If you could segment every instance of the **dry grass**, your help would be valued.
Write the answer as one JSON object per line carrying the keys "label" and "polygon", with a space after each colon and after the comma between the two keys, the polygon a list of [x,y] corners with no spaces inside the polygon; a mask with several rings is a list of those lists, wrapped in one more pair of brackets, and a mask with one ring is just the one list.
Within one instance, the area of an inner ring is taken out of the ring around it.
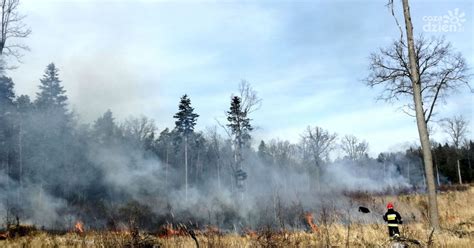
{"label": "dry grass", "polygon": [[[386,225],[380,224],[371,224],[353,223],[349,226],[333,221],[325,224],[319,223],[319,231],[315,233],[300,231],[295,232],[262,230],[258,232],[248,232],[244,235],[232,234],[221,235],[215,232],[204,232],[197,235],[200,247],[348,247],[390,247],[387,237]],[[150,247],[196,247],[195,241],[189,236],[174,236],[166,238],[161,238],[151,235],[142,235],[135,237],[128,233],[100,232],[89,232],[83,235],[72,233],[61,235],[52,235],[38,231],[27,236],[0,241],[0,247]],[[460,192],[449,192],[441,193],[438,198],[443,230],[433,234],[431,247],[474,247],[474,187],[470,187],[468,190]],[[410,243],[410,247],[427,247],[430,237],[430,230],[427,223],[427,217],[424,213],[427,206],[425,197],[420,195],[381,197],[372,198],[368,204],[375,206],[383,206],[389,200],[394,202],[400,212],[404,213],[407,224],[402,227],[401,231],[403,236],[420,241],[420,246]],[[339,217],[335,216],[334,221]]]}

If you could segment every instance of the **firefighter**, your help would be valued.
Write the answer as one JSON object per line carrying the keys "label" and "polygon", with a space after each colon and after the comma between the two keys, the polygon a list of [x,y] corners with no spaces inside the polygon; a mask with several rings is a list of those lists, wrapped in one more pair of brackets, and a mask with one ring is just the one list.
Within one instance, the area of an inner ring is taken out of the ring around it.
{"label": "firefighter", "polygon": [[389,202],[387,205],[387,211],[383,217],[384,221],[387,222],[389,232],[389,236],[393,238],[398,238],[400,235],[398,225],[403,223],[402,219],[399,213],[393,209],[393,204]]}

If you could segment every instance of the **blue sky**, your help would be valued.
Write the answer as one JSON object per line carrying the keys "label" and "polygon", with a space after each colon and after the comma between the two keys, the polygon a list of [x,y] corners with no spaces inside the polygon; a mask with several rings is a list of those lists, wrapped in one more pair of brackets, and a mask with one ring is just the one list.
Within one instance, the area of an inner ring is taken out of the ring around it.
{"label": "blue sky", "polygon": [[[352,134],[369,142],[371,155],[384,151],[400,150],[417,141],[416,125],[413,118],[398,110],[399,105],[374,101],[380,89],[369,89],[361,80],[368,75],[368,57],[371,52],[388,45],[400,34],[384,1],[150,1],[87,0],[49,1],[22,0],[21,11],[27,15],[25,21],[34,32],[24,42],[32,49],[23,56],[23,63],[10,74],[16,84],[17,94],[28,94],[34,96],[40,78],[46,65],[51,62],[56,63],[72,106],[84,122],[90,122],[108,109],[112,110],[119,120],[131,115],[145,115],[154,119],[160,129],[173,126],[173,118],[180,96],[186,93],[190,96],[196,111],[200,116],[197,129],[203,130],[208,126],[216,125],[216,119],[225,121],[224,113],[228,108],[231,94],[237,92],[239,82],[244,79],[250,82],[263,100],[262,107],[250,117],[258,128],[254,134],[255,140],[277,138],[297,142],[306,126],[319,126],[340,135]],[[471,67],[474,63],[474,3],[470,1],[410,1],[415,32],[427,36],[444,34],[456,50],[462,52]],[[465,13],[462,32],[423,32],[423,17],[445,15],[457,8]],[[462,114],[473,123],[473,95],[466,87],[438,107],[439,118]],[[445,142],[445,137],[438,128],[434,138]],[[397,0],[397,13],[402,14]]]}

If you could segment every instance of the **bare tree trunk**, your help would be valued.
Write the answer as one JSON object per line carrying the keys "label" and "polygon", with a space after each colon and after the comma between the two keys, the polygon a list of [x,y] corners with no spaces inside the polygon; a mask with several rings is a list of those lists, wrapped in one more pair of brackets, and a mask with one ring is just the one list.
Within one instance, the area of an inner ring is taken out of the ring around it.
{"label": "bare tree trunk", "polygon": [[429,208],[431,226],[435,229],[439,229],[439,218],[436,191],[433,170],[433,165],[430,142],[422,102],[422,98],[419,72],[417,67],[413,33],[413,29],[408,2],[408,0],[402,0],[403,4],[404,15],[407,37],[409,61],[410,65],[410,71],[413,90],[413,93],[418,131],[422,149],[427,183]]}
{"label": "bare tree trunk", "polygon": [[169,158],[169,145],[167,140],[166,149],[166,157],[165,174],[165,184],[167,188],[168,186],[168,174]]}
{"label": "bare tree trunk", "polygon": [[22,121],[20,117],[19,124],[18,145],[19,166],[19,180],[18,199],[18,204],[21,205],[22,199],[22,192],[23,186],[22,182],[23,170],[23,164],[22,155],[23,151],[22,146]]}
{"label": "bare tree trunk", "polygon": [[458,158],[457,163],[457,168],[458,172],[459,184],[462,185],[462,180],[460,166],[460,161]]}
{"label": "bare tree trunk", "polygon": [[438,165],[439,164],[435,163],[436,167],[436,175],[437,179],[436,177],[437,181],[438,187],[441,186],[440,181],[439,172]]}
{"label": "bare tree trunk", "polygon": [[221,185],[220,172],[220,160],[218,157],[217,162],[217,175],[218,187],[218,191],[222,190],[221,189]]}
{"label": "bare tree trunk", "polygon": [[188,198],[188,151],[187,136],[186,134],[184,138],[185,152],[185,199],[187,202]]}
{"label": "bare tree trunk", "polygon": [[434,158],[434,162],[436,171],[436,178],[438,187],[440,187],[441,186],[440,179],[439,175],[438,162],[436,155],[436,154],[437,153],[433,154]]}
{"label": "bare tree trunk", "polygon": [[411,163],[409,162],[408,161],[408,166],[407,175],[408,181],[411,185],[411,170],[410,172],[411,167]]}

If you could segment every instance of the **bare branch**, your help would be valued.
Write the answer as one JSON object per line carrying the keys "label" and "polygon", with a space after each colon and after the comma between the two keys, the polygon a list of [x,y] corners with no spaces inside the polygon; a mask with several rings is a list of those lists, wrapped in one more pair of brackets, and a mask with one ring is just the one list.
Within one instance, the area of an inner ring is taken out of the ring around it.
{"label": "bare branch", "polygon": [[352,135],[345,135],[341,140],[340,146],[341,148],[349,159],[353,160],[357,160],[367,156],[368,148],[368,144],[367,142],[363,140],[361,141],[356,137]]}
{"label": "bare branch", "polygon": [[[444,38],[432,38],[428,40],[421,36],[415,41],[416,57],[416,64],[420,73],[417,81],[420,85],[424,109],[425,119],[427,124],[435,113],[435,107],[439,100],[444,100],[449,94],[458,90],[461,86],[466,85],[470,90],[469,80],[471,76],[468,72],[468,68],[464,59],[460,53],[456,54],[452,51],[451,44],[446,42]],[[413,97],[413,90],[410,77],[411,77],[410,68],[408,64],[408,50],[406,45],[400,41],[394,41],[391,46],[385,49],[380,49],[378,53],[371,54],[370,59],[370,73],[366,80],[367,85],[371,87],[381,86],[382,90],[377,99],[389,102],[399,101],[402,98],[406,98],[411,101]],[[389,0],[389,5],[393,2]]]}
{"label": "bare branch", "polygon": [[302,136],[302,140],[303,146],[308,147],[313,157],[312,159],[316,166],[319,166],[321,163],[323,161],[329,157],[329,153],[335,148],[335,141],[337,137],[337,134],[332,134],[325,130],[319,127],[312,128],[309,125]]}
{"label": "bare branch", "polygon": [[8,56],[16,58],[17,61],[20,61],[21,55],[21,50],[28,50],[28,46],[12,43],[14,44],[9,44],[9,40],[13,39],[14,40],[28,37],[31,33],[31,29],[28,28],[26,24],[23,23],[25,16],[18,13],[19,0],[1,0],[1,16],[0,39],[0,57],[8,57]]}
{"label": "bare branch", "polygon": [[451,118],[446,118],[441,121],[441,125],[446,133],[450,136],[453,145],[457,148],[459,148],[459,146],[463,140],[469,132],[468,127],[469,129],[469,122],[464,116],[460,115],[459,116],[455,116]]}
{"label": "bare branch", "polygon": [[258,96],[256,91],[252,88],[249,82],[245,80],[242,80],[239,85],[239,91],[240,97],[242,101],[242,111],[247,112],[245,113],[249,114],[257,110],[261,107],[262,101]]}
{"label": "bare branch", "polygon": [[400,41],[403,41],[403,31],[401,26],[398,21],[398,20],[395,15],[394,8],[394,4],[393,0],[389,0],[388,4],[386,5],[389,9],[390,7],[391,13],[392,15],[400,32]]}

